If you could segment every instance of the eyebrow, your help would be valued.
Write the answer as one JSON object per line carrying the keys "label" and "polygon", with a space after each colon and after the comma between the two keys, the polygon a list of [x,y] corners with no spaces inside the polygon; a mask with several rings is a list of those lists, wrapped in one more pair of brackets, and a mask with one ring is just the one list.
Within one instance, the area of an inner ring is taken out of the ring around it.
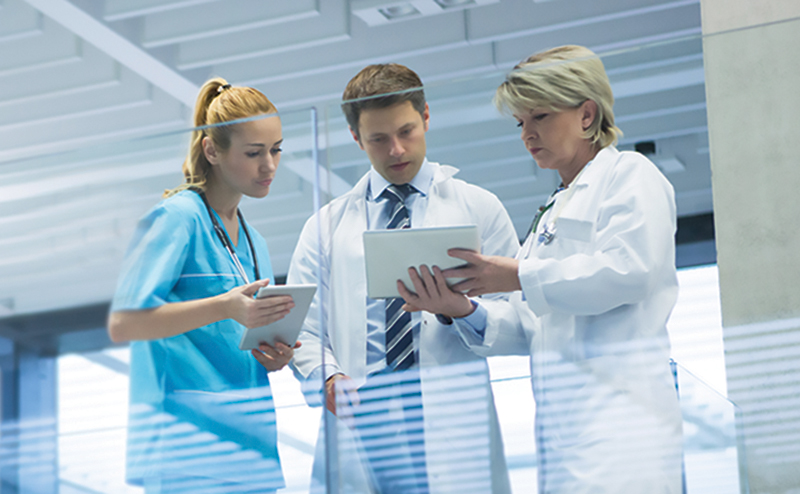
{"label": "eyebrow", "polygon": [[[248,143],[247,146],[263,147],[267,147],[265,144],[261,143]],[[279,139],[281,140],[275,142],[271,147],[280,145],[285,140],[283,139]]]}
{"label": "eyebrow", "polygon": [[[414,128],[419,124],[415,122],[408,122],[397,129],[398,132],[404,131],[410,128]],[[388,133],[382,132],[377,132],[366,136],[370,139],[380,137],[388,135]]]}

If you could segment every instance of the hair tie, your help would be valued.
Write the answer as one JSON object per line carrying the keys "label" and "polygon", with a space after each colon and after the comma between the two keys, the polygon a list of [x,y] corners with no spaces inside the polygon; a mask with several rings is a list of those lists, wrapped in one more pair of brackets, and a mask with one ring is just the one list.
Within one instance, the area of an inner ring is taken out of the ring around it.
{"label": "hair tie", "polygon": [[231,84],[229,84],[225,83],[227,84],[221,85],[218,89],[218,93],[221,93],[226,90],[231,88],[232,87]]}

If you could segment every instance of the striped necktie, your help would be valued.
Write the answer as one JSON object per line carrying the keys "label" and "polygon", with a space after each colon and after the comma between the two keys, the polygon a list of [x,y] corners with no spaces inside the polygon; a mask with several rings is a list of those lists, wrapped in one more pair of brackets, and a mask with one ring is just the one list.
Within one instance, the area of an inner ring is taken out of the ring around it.
{"label": "striped necktie", "polygon": [[[387,366],[393,370],[406,370],[415,364],[415,359],[413,343],[413,328],[410,314],[400,309],[405,301],[401,298],[385,299],[386,357]],[[388,197],[389,219],[386,229],[401,229],[410,227],[410,219],[409,212],[405,204],[406,198],[416,190],[408,184],[401,185],[389,185],[382,195]]]}

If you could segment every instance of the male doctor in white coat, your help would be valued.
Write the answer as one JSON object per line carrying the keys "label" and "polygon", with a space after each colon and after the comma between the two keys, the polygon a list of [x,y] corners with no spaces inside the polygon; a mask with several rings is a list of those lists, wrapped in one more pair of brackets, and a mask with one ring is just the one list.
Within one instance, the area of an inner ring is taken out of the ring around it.
{"label": "male doctor in white coat", "polygon": [[[485,360],[468,350],[445,317],[423,312],[389,315],[391,300],[368,299],[362,233],[367,230],[393,228],[399,214],[410,227],[477,225],[484,255],[513,256],[520,246],[509,216],[498,199],[488,191],[454,178],[458,169],[426,160],[426,136],[430,113],[418,75],[398,63],[367,66],[350,81],[343,95],[343,110],[354,138],[373,166],[349,192],[331,202],[306,223],[291,261],[287,284],[316,283],[319,288],[300,336],[302,346],[296,350],[292,366],[300,380],[318,390],[324,386],[327,411],[339,414],[337,429],[338,448],[326,462],[339,473],[339,492],[467,492],[510,493],[507,468]],[[367,437],[377,437],[355,419],[369,392],[365,390],[387,391],[401,404],[397,408],[373,412],[385,403],[373,400],[371,412],[361,417],[388,428],[416,422],[423,435],[411,428],[377,440],[395,443],[395,452],[369,446]],[[324,484],[323,449],[318,442],[312,486]],[[399,317],[408,318],[402,337],[389,337],[392,328]],[[347,454],[359,451],[356,462]],[[405,340],[408,349],[397,352]]]}

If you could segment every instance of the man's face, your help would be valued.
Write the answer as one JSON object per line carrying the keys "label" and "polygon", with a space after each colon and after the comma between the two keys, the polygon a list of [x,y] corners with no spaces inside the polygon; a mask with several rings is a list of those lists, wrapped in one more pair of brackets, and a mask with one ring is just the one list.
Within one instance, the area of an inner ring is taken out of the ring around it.
{"label": "man's face", "polygon": [[374,169],[390,183],[397,185],[409,183],[419,171],[426,155],[425,133],[428,129],[429,119],[429,110],[426,104],[423,116],[415,110],[409,100],[384,108],[365,109],[360,113],[359,126],[360,138],[353,134],[360,147],[366,152]]}

